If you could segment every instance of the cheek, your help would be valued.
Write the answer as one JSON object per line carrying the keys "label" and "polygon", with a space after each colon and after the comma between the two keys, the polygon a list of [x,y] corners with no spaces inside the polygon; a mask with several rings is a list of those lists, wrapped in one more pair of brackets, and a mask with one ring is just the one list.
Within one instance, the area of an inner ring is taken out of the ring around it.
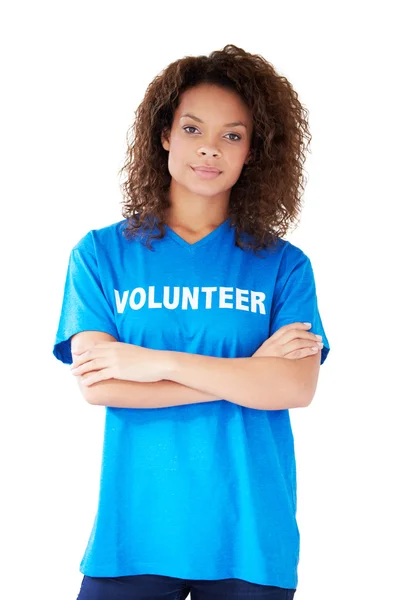
{"label": "cheek", "polygon": [[226,163],[228,164],[230,169],[232,173],[239,175],[244,165],[244,162],[246,158],[248,152],[244,152],[240,151],[241,152],[237,152],[231,153],[229,157],[227,157]]}
{"label": "cheek", "polygon": [[177,164],[179,162],[183,161],[187,155],[188,150],[187,147],[187,143],[185,143],[185,140],[180,137],[177,137],[171,140],[170,150],[169,155],[170,153],[170,159],[173,164]]}
{"label": "cheek", "polygon": [[171,142],[170,150],[168,157],[168,168],[170,173],[173,178],[178,179],[182,177],[189,161],[190,152],[188,151],[187,146],[181,139],[176,139]]}

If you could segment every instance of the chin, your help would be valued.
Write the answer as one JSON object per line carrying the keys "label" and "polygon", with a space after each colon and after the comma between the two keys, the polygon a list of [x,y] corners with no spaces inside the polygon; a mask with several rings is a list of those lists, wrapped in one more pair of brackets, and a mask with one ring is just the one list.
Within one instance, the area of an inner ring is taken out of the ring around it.
{"label": "chin", "polygon": [[193,185],[193,181],[189,184],[184,186],[186,189],[192,193],[211,197],[222,194],[226,192],[231,189],[231,186],[225,184],[223,185],[213,185],[211,181],[204,181]]}

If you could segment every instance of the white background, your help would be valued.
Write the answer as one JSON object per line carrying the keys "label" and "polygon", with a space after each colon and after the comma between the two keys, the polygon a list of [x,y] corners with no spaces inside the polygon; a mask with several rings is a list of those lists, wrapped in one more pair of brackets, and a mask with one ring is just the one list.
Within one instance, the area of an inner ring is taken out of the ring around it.
{"label": "white background", "polygon": [[186,55],[207,54],[231,42],[264,57],[289,79],[310,112],[311,151],[305,167],[308,174],[301,224],[288,238],[311,258],[316,279],[319,308],[332,351],[321,369],[317,393],[310,408],[291,410],[298,471],[298,522],[301,534],[300,580],[294,600],[325,600],[397,597],[399,586],[399,390],[398,378],[399,326],[398,264],[399,146],[398,24],[394,18],[394,2],[211,2],[90,2],[9,2],[1,18],[1,260],[2,368],[1,391],[1,595],[5,599],[74,600],[83,577],[78,568],[90,533],[97,501],[105,408],[86,404],[68,367],[57,361],[52,354],[70,249],[87,231],[121,220],[118,170],[122,165],[126,146],[125,135],[148,84],[169,63]]}

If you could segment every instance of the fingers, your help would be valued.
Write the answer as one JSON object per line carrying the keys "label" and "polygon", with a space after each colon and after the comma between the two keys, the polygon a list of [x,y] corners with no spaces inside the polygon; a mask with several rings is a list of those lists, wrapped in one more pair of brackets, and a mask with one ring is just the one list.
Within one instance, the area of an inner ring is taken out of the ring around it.
{"label": "fingers", "polygon": [[297,350],[296,350],[284,356],[284,358],[291,359],[298,359],[317,354],[321,349],[318,348],[315,352],[312,348],[302,348]]}
{"label": "fingers", "polygon": [[95,349],[95,345],[79,352],[79,354],[75,353],[72,353],[73,361],[70,367],[71,372],[78,368],[82,365],[86,364],[91,361],[97,360],[102,356],[99,352],[98,348],[101,347],[101,343],[97,343]]}
{"label": "fingers", "polygon": [[297,339],[302,340],[309,342],[313,342],[315,344],[322,342],[322,336],[311,332],[296,330],[292,330],[285,333],[278,339],[281,344],[286,344]]}
{"label": "fingers", "polygon": [[298,330],[305,331],[311,327],[311,324],[307,323],[299,322],[293,322],[295,323],[288,324],[283,326],[276,331],[271,337],[277,338],[283,335],[292,330]]}
{"label": "fingers", "polygon": [[310,328],[310,324],[297,322],[283,327],[279,330],[280,334],[279,339],[279,343],[281,346],[281,355],[286,358],[296,359],[315,354],[323,348],[322,337],[307,330]]}
{"label": "fingers", "polygon": [[279,339],[280,344],[285,344],[294,339],[299,338],[307,340],[313,340],[319,343],[322,339],[322,336],[308,331],[310,325],[302,323],[294,323],[281,327],[271,338]]}
{"label": "fingers", "polygon": [[283,345],[283,353],[286,358],[289,354],[293,352],[303,352],[302,356],[303,355],[315,354],[318,350],[322,350],[323,344],[322,342],[317,342],[313,340],[295,339],[290,342]]}
{"label": "fingers", "polygon": [[90,374],[86,376],[81,379],[81,383],[86,386],[89,386],[102,381],[108,380],[113,378],[112,371],[113,370],[105,368],[100,370],[91,372]]}
{"label": "fingers", "polygon": [[71,373],[75,376],[79,376],[83,375],[88,372],[101,369],[105,366],[107,365],[104,364],[102,365],[100,360],[98,359],[95,359],[88,361],[74,368],[71,368]]}

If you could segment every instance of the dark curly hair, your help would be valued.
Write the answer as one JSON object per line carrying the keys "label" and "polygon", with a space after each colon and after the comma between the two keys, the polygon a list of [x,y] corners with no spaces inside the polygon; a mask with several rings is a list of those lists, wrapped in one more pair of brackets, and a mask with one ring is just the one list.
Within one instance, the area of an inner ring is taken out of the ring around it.
{"label": "dark curly hair", "polygon": [[[127,221],[124,234],[127,239],[148,233],[156,226],[160,232],[154,239],[159,239],[165,236],[165,211],[170,206],[169,191],[171,176],[168,169],[168,152],[161,146],[162,131],[171,128],[175,111],[184,91],[203,83],[215,84],[236,92],[250,109],[253,117],[253,132],[251,140],[251,159],[243,168],[239,178],[230,191],[229,214],[236,229],[236,245],[243,249],[258,250],[271,247],[287,232],[292,222],[297,226],[305,180],[303,169],[305,154],[311,139],[307,120],[308,110],[299,102],[298,95],[286,78],[277,74],[273,66],[260,55],[253,55],[234,45],[226,45],[222,50],[214,51],[208,56],[187,56],[172,63],[151,82],[147,89],[143,100],[135,112],[135,121],[127,133],[128,148],[124,165],[118,173],[126,173],[127,177],[121,185],[123,200],[122,214]],[[247,234],[247,242],[241,239],[241,233]]]}

